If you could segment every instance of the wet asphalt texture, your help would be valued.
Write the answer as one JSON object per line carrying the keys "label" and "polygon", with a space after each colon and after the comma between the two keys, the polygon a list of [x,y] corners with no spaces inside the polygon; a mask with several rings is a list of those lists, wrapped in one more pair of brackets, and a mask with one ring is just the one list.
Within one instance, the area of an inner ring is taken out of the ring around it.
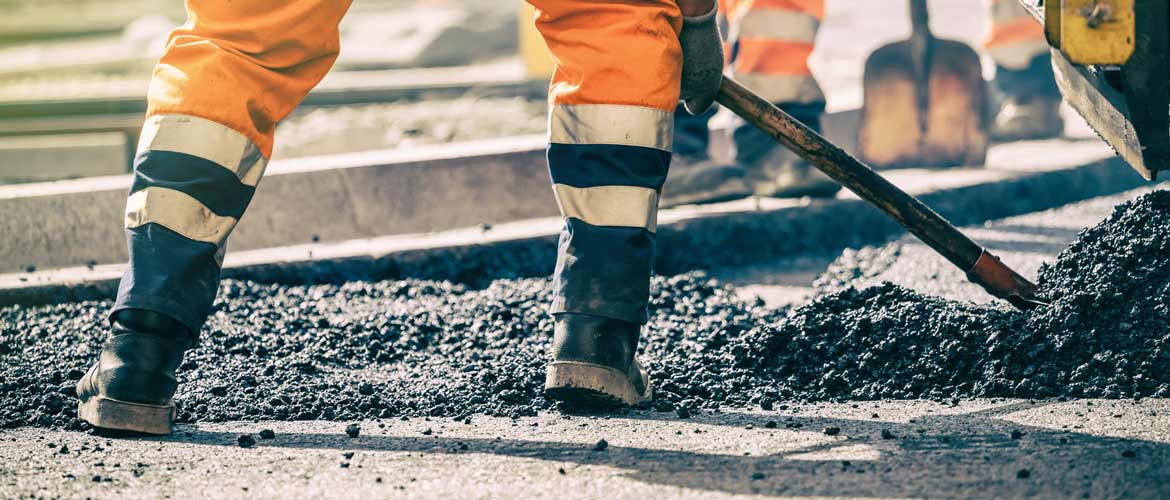
{"label": "wet asphalt texture", "polygon": [[[1053,306],[1030,313],[928,297],[892,284],[828,294],[786,314],[737,299],[732,290],[698,273],[656,278],[642,353],[655,385],[654,410],[673,410],[680,416],[721,406],[770,408],[776,401],[827,401],[889,398],[1042,397],[1133,397],[1170,395],[1170,372],[1164,370],[1168,357],[1170,264],[1164,228],[1170,227],[1170,193],[1158,191],[1119,206],[1110,218],[1086,231],[1040,275],[1040,287]],[[540,394],[553,320],[545,310],[551,284],[544,279],[500,280],[483,289],[426,281],[355,282],[339,285],[285,286],[226,280],[198,348],[189,352],[180,373],[181,422],[245,420],[349,420],[408,416],[531,415],[554,406]],[[0,426],[30,425],[85,429],[75,415],[74,384],[100,349],[109,301],[0,308]]]}

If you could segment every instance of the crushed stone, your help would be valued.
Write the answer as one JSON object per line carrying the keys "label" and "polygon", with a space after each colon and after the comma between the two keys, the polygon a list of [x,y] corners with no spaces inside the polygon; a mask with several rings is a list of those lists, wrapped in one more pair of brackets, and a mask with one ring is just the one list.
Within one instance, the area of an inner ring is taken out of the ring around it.
{"label": "crushed stone", "polygon": [[[1170,396],[1170,258],[1170,192],[1157,191],[1119,206],[1109,218],[1085,232],[1038,275],[1041,293],[1053,306],[1028,313],[1002,305],[982,306],[930,297],[888,283],[861,290],[847,288],[820,297],[786,314],[738,299],[732,289],[698,273],[654,278],[650,314],[641,355],[652,375],[657,400],[647,406],[686,418],[693,410],[771,405],[777,401],[824,401],[925,398],[943,401],[961,397],[1013,397],[1017,398]],[[409,416],[530,415],[555,406],[540,393],[553,322],[545,309],[551,286],[547,279],[497,280],[481,290],[444,282],[412,280],[288,286],[226,280],[198,348],[189,353],[180,371],[179,421],[327,419],[342,421]],[[77,417],[73,387],[100,348],[109,301],[0,308],[0,427],[35,425],[85,429]]]}

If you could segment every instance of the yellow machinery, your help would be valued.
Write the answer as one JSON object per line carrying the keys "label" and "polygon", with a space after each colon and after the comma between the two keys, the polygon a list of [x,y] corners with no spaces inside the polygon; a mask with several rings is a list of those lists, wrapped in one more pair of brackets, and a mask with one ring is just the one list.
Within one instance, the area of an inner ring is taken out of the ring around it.
{"label": "yellow machinery", "polygon": [[1158,171],[1170,169],[1170,30],[1170,3],[1166,0],[1019,0],[1044,25],[1048,41],[1053,48],[1053,66],[1058,85],[1065,99],[1116,152],[1148,180],[1154,180]]}

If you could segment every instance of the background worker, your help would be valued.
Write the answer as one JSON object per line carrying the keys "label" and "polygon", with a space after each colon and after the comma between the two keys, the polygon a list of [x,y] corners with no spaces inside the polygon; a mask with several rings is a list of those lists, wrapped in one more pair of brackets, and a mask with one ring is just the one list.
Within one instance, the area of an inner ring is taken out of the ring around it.
{"label": "background worker", "polygon": [[[825,96],[807,64],[825,11],[825,0],[719,0],[727,24],[728,70],[737,80],[819,133],[825,108]],[[711,111],[693,116],[680,109],[676,114],[675,156],[670,178],[663,190],[662,206],[724,201],[753,195],[774,197],[833,196],[840,188],[826,176],[764,134],[735,116],[731,133],[734,163],[718,163],[708,156]],[[991,23],[985,49],[998,67],[993,85],[999,105],[991,129],[992,137],[1002,141],[1057,137],[1064,128],[1059,114],[1060,94],[1055,84],[1043,29],[1016,0],[986,0]]]}
{"label": "background worker", "polygon": [[984,45],[986,51],[997,65],[993,87],[1000,102],[991,130],[993,138],[1004,141],[1053,138],[1062,134],[1064,126],[1059,110],[1062,98],[1054,79],[1049,47],[1046,41],[1043,26],[1032,18],[1017,0],[989,0],[991,23],[990,34]]}
{"label": "background worker", "polygon": [[[227,238],[248,206],[272,151],[274,128],[328,72],[339,51],[338,25],[351,2],[331,0],[257,0],[230,2],[187,0],[188,22],[172,32],[149,85],[147,117],[134,163],[134,178],[124,214],[130,261],[110,317],[112,329],[93,367],[78,381],[79,416],[96,427],[168,434],[175,417],[176,372],[186,350],[194,346],[216,294]],[[681,96],[698,113],[710,106],[722,77],[723,56],[714,0],[641,0],[636,2],[531,0],[537,11],[536,23],[558,64],[551,83],[548,161],[556,198],[565,220],[558,251],[551,311],[557,318],[547,385],[550,396],[585,404],[633,404],[651,397],[648,377],[634,358],[648,301],[659,195],[670,161],[674,109]]]}

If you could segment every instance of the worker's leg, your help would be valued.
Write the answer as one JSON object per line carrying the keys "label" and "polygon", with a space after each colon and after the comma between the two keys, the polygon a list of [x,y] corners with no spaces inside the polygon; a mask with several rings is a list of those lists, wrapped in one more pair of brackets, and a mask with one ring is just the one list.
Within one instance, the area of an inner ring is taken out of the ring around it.
{"label": "worker's leg", "polygon": [[621,373],[620,381],[591,377],[601,398],[631,403],[650,394],[633,356],[641,324],[645,322],[653,259],[659,191],[665,179],[671,155],[673,112],[680,96],[681,51],[678,39],[682,16],[674,0],[643,0],[638,2],[530,0],[537,9],[536,23],[557,64],[550,90],[549,170],[564,221],[554,279],[554,296],[551,310],[558,320],[547,387],[551,396],[583,401],[572,393],[579,374],[565,372],[580,368],[602,374]]}
{"label": "worker's leg", "polygon": [[[713,161],[708,154],[711,136],[709,121],[716,112],[715,106],[697,115],[692,115],[680,104],[675,111],[673,154],[671,164],[671,173],[662,189],[661,206],[666,207],[687,204],[710,203],[742,198],[752,194],[746,171],[740,164]],[[723,35],[727,35],[727,12],[733,8],[733,1],[720,0],[718,19]]]}
{"label": "worker's leg", "polygon": [[715,105],[706,111],[697,115],[691,115],[680,103],[674,111],[674,136],[672,150],[676,157],[693,158],[707,158],[710,141],[710,133],[709,122],[717,110]]}
{"label": "worker's leg", "polygon": [[991,19],[989,36],[984,48],[996,63],[997,69],[994,85],[1002,102],[991,131],[997,139],[1006,140],[1053,137],[1059,135],[1063,129],[1063,123],[1059,115],[1060,94],[1054,80],[1049,50],[1042,26],[1032,18],[1017,0],[987,0]]}
{"label": "worker's leg", "polygon": [[271,153],[276,123],[294,109],[330,68],[339,50],[338,24],[350,2],[343,0],[253,0],[242,2],[188,0],[189,21],[171,34],[165,53],[156,66],[149,91],[148,119],[143,129],[134,166],[135,176],[126,211],[126,231],[131,259],[130,267],[122,282],[114,311],[130,308],[151,310],[176,319],[196,334],[201,327],[215,295],[226,239],[249,204]]}
{"label": "worker's leg", "polygon": [[714,106],[699,115],[692,115],[680,104],[675,111],[673,153],[671,163],[671,173],[663,187],[660,205],[665,208],[681,205],[711,203],[749,197],[753,192],[744,167],[734,162],[717,162],[708,155],[710,136],[709,121],[716,111]]}
{"label": "worker's leg", "polygon": [[[808,65],[824,10],[824,0],[756,0],[740,2],[730,12],[731,73],[740,82],[815,130],[820,130],[820,121],[825,109],[825,98]],[[840,187],[814,168],[777,144],[773,139],[739,119],[732,133],[738,162],[748,167],[755,184],[757,194],[769,196],[826,196],[835,193]]]}
{"label": "worker's leg", "polygon": [[134,177],[125,214],[125,230],[131,259],[111,315],[114,333],[105,346],[98,362],[78,385],[82,417],[97,426],[166,433],[173,416],[174,371],[205,321],[215,296],[226,240],[250,202],[271,153],[275,126],[329,70],[339,50],[338,23],[348,7],[348,0],[253,0],[247,1],[187,0],[188,22],[171,34],[164,54],[155,68],[148,95],[149,106],[134,165]]}

